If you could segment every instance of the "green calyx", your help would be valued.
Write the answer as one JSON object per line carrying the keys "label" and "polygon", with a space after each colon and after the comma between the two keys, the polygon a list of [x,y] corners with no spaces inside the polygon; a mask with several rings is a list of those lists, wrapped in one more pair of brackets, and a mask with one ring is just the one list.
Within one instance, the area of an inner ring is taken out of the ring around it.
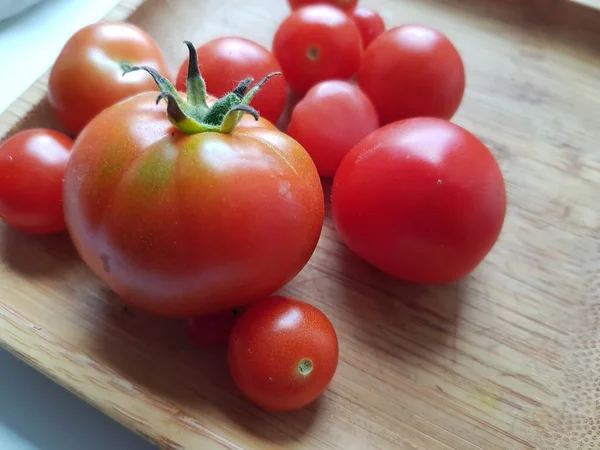
{"label": "green calyx", "polygon": [[205,82],[199,70],[197,51],[191,42],[185,41],[189,51],[189,61],[187,83],[187,101],[180,95],[171,82],[149,66],[134,66],[125,62],[121,64],[123,75],[133,71],[144,70],[152,76],[160,91],[156,101],[158,103],[164,99],[167,104],[167,114],[170,121],[181,131],[187,134],[193,134],[205,132],[212,132],[229,133],[233,131],[245,113],[251,114],[257,121],[259,117],[259,112],[249,104],[266,82],[272,77],[282,73],[275,72],[268,75],[250,89],[254,79],[250,77],[242,80],[234,90],[216,101],[211,107],[206,102],[207,94]]}

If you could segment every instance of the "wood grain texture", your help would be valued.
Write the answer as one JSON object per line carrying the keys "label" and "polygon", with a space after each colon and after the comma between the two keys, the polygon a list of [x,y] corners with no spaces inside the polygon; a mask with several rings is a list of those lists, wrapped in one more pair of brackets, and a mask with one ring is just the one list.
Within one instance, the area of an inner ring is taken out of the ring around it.
{"label": "wood grain texture", "polygon": [[[600,166],[598,109],[600,105],[600,16],[571,0],[500,2],[476,0],[363,0],[365,4],[383,12],[388,25],[412,22],[428,24],[443,31],[454,41],[464,57],[468,75],[467,95],[455,121],[479,135],[496,154],[506,178],[510,205],[501,239],[484,263],[467,279],[449,286],[417,286],[393,280],[358,260],[339,242],[328,216],[319,246],[310,263],[284,291],[321,307],[332,320],[340,337],[340,364],[335,379],[322,398],[302,411],[274,415],[257,409],[238,396],[229,378],[223,353],[195,351],[184,339],[181,323],[146,316],[123,308],[102,283],[83,266],[66,236],[31,238],[0,225],[0,342],[23,359],[126,425],[168,449],[267,449],[572,450],[600,449],[600,274]],[[283,0],[147,0],[129,19],[149,31],[161,43],[174,70],[185,57],[184,38],[199,43],[221,35],[243,35],[269,47],[275,28],[288,11]],[[0,119],[1,135],[28,126],[49,124],[44,77]],[[32,111],[16,129],[17,117]],[[127,1],[132,10],[142,1]]]}

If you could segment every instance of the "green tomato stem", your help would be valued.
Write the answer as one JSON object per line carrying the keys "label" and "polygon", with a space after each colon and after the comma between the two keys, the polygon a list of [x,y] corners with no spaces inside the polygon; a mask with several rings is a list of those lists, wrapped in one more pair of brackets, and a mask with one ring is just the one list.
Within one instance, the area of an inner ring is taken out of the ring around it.
{"label": "green tomato stem", "polygon": [[266,76],[250,89],[254,79],[250,77],[242,80],[234,90],[216,101],[212,106],[208,106],[206,84],[200,72],[199,68],[197,51],[191,42],[184,41],[189,51],[189,61],[187,83],[187,101],[180,95],[171,82],[149,66],[134,66],[126,62],[122,62],[123,76],[132,71],[143,70],[152,76],[159,89],[160,93],[156,101],[166,100],[167,106],[167,115],[170,121],[181,131],[187,134],[193,134],[207,132],[231,133],[238,125],[244,113],[250,114],[258,121],[260,113],[254,108],[250,104],[256,95],[268,80],[274,76],[281,75],[278,71]]}

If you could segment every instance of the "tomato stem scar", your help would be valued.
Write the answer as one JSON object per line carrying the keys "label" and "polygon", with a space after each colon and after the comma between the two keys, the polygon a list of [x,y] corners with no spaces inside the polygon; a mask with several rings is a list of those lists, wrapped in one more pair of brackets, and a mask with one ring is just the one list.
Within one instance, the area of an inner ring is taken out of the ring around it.
{"label": "tomato stem scar", "polygon": [[317,47],[313,46],[312,46],[307,49],[306,54],[309,60],[314,61],[318,60],[320,55],[320,51]]}
{"label": "tomato stem scar", "polygon": [[308,376],[313,370],[313,363],[311,359],[307,358],[304,358],[299,361],[297,368],[300,374],[304,376]]}

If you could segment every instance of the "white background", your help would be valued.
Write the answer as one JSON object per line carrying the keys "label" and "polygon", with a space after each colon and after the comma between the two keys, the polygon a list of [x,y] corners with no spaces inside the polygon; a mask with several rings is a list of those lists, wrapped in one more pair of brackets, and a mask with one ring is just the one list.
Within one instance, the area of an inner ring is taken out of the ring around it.
{"label": "white background", "polygon": [[[0,348],[0,450],[130,450],[154,450],[151,445],[99,412]],[[14,17],[0,22],[0,112],[5,109],[42,74],[49,68],[67,39],[80,28],[101,18],[116,4],[118,0],[46,0]],[[24,0],[0,0],[0,16],[16,3]]]}
{"label": "white background", "polygon": [[[0,22],[0,111],[4,110],[41,75],[51,66],[67,39],[76,31],[86,25],[98,21],[116,4],[119,0],[45,0],[27,10],[15,17]],[[0,0],[0,8],[8,8],[12,8],[11,2],[17,2],[21,0]],[[4,16],[0,9],[0,17]]]}

